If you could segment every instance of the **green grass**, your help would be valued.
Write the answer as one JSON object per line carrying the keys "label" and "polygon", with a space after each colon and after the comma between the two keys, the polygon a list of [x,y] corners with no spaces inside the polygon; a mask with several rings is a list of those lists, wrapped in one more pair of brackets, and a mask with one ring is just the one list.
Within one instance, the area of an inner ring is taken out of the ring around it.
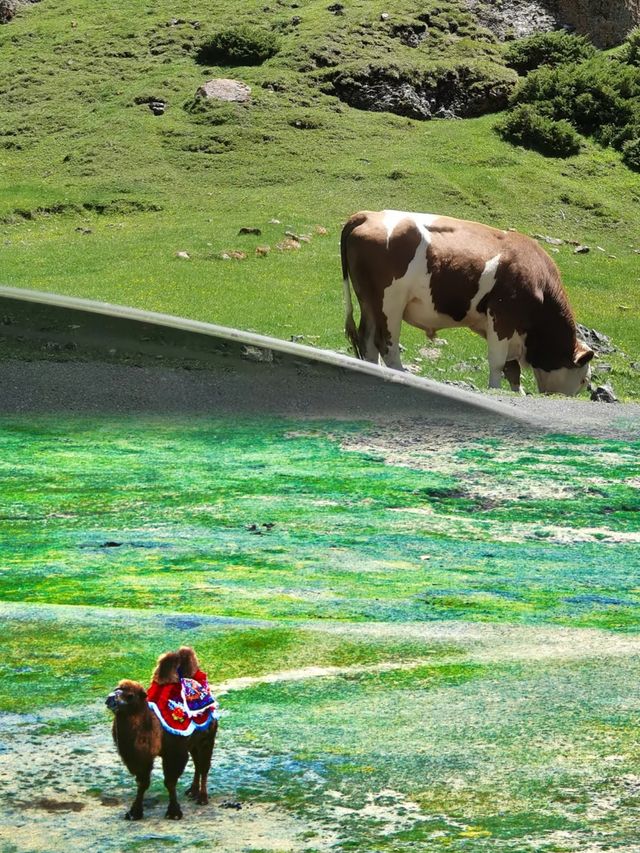
{"label": "green grass", "polygon": [[[415,19],[416,7],[410,2],[395,3],[391,23],[380,22],[383,3],[352,2],[346,16],[332,16],[320,0],[310,0],[296,10],[279,6],[257,17],[280,32],[282,52],[258,67],[206,68],[195,63],[197,48],[217,27],[252,20],[261,5],[246,0],[218,13],[214,27],[198,2],[186,3],[179,17],[203,22],[199,30],[188,23],[167,27],[176,9],[165,1],[136,16],[122,3],[50,2],[27,8],[0,32],[0,229],[2,245],[0,280],[4,283],[117,302],[254,330],[286,338],[296,334],[319,346],[345,349],[337,243],[341,224],[354,209],[391,207],[439,212],[578,241],[592,247],[589,255],[573,255],[573,246],[562,246],[556,256],[579,320],[608,334],[625,354],[605,358],[614,368],[604,376],[626,400],[640,397],[640,372],[629,365],[640,360],[637,176],[622,165],[618,154],[589,143],[582,154],[562,162],[507,145],[493,130],[495,118],[425,122],[353,110],[325,92],[328,74],[375,60],[426,70],[439,63],[479,62],[487,73],[503,74],[502,48],[463,20],[457,36],[431,26],[430,41],[413,50],[390,36],[389,25]],[[462,379],[486,386],[485,344],[465,330],[447,332],[438,359],[418,353],[424,342],[416,330],[404,329],[405,360],[431,377]],[[192,110],[195,88],[213,76],[235,76],[252,86],[252,104]],[[277,251],[286,230],[312,236],[299,250]],[[143,101],[152,97],[167,100],[167,113],[155,117]],[[246,251],[246,261],[219,260],[220,252]],[[262,228],[262,236],[237,236],[242,225]],[[317,67],[317,56],[330,55],[337,65]],[[272,246],[266,258],[254,255],[256,245]],[[279,26],[296,14],[302,19],[298,26]],[[326,237],[314,232],[316,224],[329,229]],[[188,251],[189,262],[176,258],[177,251]],[[444,18],[459,15],[450,3]]]}
{"label": "green grass", "polygon": [[[343,450],[367,425],[327,423],[301,432],[294,422],[204,420],[193,422],[142,421],[131,418],[124,421],[6,420],[0,438],[0,548],[0,600],[31,603],[184,612],[219,617],[282,620],[283,625],[303,619],[395,623],[461,619],[484,622],[601,627],[626,632],[637,630],[640,616],[637,582],[637,445],[558,436],[516,445],[484,438],[436,453],[416,450],[406,456],[407,467],[387,464],[381,455]],[[332,664],[357,661],[357,652],[346,645]],[[274,666],[261,631],[258,642],[266,669]],[[246,665],[245,655],[228,652],[223,658],[238,661],[235,675]],[[305,644],[283,629],[276,643]],[[61,665],[77,669],[78,657],[70,652]],[[77,656],[88,641],[78,638]]]}
{"label": "green grass", "polygon": [[[17,766],[5,799],[11,819],[31,796],[40,827],[66,832],[60,816],[42,814],[41,798],[119,804],[129,798],[132,784],[125,768],[107,760],[108,717],[103,698],[123,676],[147,683],[158,653],[187,642],[196,648],[214,686],[228,685],[211,783],[212,799],[244,802],[251,819],[262,804],[304,828],[310,843],[330,833],[337,851],[437,849],[568,853],[598,836],[626,850],[636,839],[639,590],[637,548],[637,443],[555,436],[533,439],[479,437],[448,445],[396,447],[392,462],[383,450],[359,450],[382,436],[368,424],[278,420],[9,418],[0,423],[0,616],[3,654],[0,669],[0,724],[20,746],[27,737],[60,759],[61,772]],[[136,831],[171,840],[158,820],[166,797],[158,773],[148,796],[148,821]],[[183,842],[215,837],[207,819],[216,811],[192,815],[170,835]],[[116,812],[102,812],[89,830],[100,849],[111,850]],[[258,536],[248,527],[275,524]],[[150,840],[130,835],[129,846]]]}

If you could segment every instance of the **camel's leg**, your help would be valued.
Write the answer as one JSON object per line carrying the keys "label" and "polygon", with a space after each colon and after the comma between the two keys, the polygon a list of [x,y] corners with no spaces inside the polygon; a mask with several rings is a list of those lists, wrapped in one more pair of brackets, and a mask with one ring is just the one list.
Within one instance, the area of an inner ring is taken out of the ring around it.
{"label": "camel's leg", "polygon": [[[165,786],[169,794],[169,802],[166,814],[167,818],[177,820],[182,819],[182,811],[178,802],[176,789],[177,783],[185,768],[189,756],[187,743],[173,743],[169,745],[165,739],[166,749],[163,745],[163,753],[162,757]],[[187,741],[181,736],[174,736],[182,741]]]}
{"label": "camel's leg", "polygon": [[195,799],[197,797],[200,787],[200,775],[198,771],[193,750],[192,749],[191,754],[194,761],[195,768],[193,780],[190,786],[185,789],[185,795],[189,798]]}
{"label": "camel's leg", "polygon": [[125,815],[125,820],[139,820],[143,818],[143,800],[144,794],[150,785],[150,781],[152,765],[149,766],[136,775],[137,785],[137,791],[136,796],[130,808]]}
{"label": "camel's leg", "polygon": [[198,784],[198,789],[191,794],[195,797],[198,804],[203,805],[208,803],[208,774],[210,769],[218,722],[214,721],[208,730],[202,733],[194,745],[191,753],[194,761],[195,769],[195,773],[192,787],[192,791]]}

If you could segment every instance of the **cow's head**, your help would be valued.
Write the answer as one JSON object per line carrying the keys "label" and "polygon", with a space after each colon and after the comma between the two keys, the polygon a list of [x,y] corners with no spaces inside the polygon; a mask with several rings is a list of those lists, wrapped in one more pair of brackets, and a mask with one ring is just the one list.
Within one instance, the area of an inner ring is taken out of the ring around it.
{"label": "cow's head", "polygon": [[563,394],[567,396],[574,396],[587,387],[590,377],[590,362],[595,354],[583,341],[577,340],[573,358],[567,365],[554,369],[546,370],[539,368],[533,368],[539,391],[546,394]]}

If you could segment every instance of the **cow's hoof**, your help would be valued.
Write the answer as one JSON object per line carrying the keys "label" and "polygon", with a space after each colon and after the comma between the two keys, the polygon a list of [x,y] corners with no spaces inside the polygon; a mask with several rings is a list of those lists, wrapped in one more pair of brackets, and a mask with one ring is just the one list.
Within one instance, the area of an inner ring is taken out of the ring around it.
{"label": "cow's hoof", "polygon": [[208,800],[208,796],[205,792],[205,794],[200,794],[195,798],[198,805],[207,805],[209,801]]}
{"label": "cow's hoof", "polygon": [[196,797],[197,793],[197,789],[195,789],[190,786],[189,788],[185,789],[185,796],[192,799]]}
{"label": "cow's hoof", "polygon": [[143,810],[130,809],[125,815],[125,820],[134,821],[141,820],[143,817]]}
{"label": "cow's hoof", "polygon": [[173,808],[170,806],[167,810],[166,814],[166,818],[170,820],[178,820],[182,819],[183,815],[182,811],[179,806]]}

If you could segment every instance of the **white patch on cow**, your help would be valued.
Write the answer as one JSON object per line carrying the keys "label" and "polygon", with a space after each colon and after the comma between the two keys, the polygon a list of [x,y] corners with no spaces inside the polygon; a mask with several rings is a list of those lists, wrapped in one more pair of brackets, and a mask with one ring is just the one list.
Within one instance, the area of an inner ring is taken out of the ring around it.
{"label": "white patch on cow", "polygon": [[501,255],[499,254],[487,261],[480,277],[478,285],[478,290],[471,302],[470,311],[474,311],[481,300],[485,296],[492,290],[495,283],[496,277]]}
{"label": "white patch on cow", "polygon": [[[399,340],[402,320],[406,318],[407,303],[414,298],[415,293],[427,294],[431,305],[430,317],[434,317],[434,312],[430,294],[430,275],[427,268],[427,249],[431,239],[429,227],[440,216],[429,214],[423,214],[392,210],[384,210],[383,220],[387,233],[387,247],[395,229],[400,222],[408,219],[417,227],[421,238],[414,255],[402,278],[396,279],[385,289],[382,309],[387,321],[387,327],[390,337],[390,343],[388,351],[382,354],[383,361],[388,367],[403,369],[400,357]],[[433,335],[436,329],[429,325],[427,333]]]}
{"label": "white patch on cow", "polygon": [[398,223],[406,219],[410,220],[416,225],[423,235],[428,244],[430,241],[430,236],[428,228],[439,216],[430,214],[421,214],[395,210],[382,210],[383,222],[387,231],[387,246],[388,248],[390,239]]}

